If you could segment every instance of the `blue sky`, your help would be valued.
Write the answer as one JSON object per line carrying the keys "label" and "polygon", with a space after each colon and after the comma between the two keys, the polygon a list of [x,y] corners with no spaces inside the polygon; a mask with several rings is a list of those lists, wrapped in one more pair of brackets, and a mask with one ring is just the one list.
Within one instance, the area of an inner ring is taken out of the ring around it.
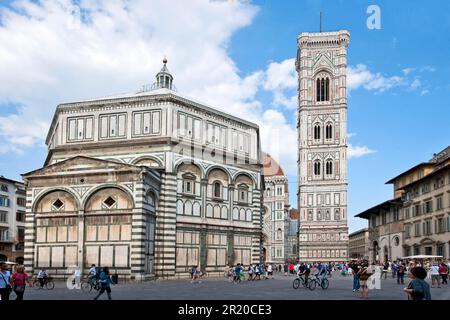
{"label": "blue sky", "polygon": [[[348,162],[348,203],[350,232],[366,225],[364,221],[353,218],[355,214],[392,196],[392,186],[383,184],[389,179],[419,162],[427,160],[450,144],[450,112],[448,99],[450,66],[450,1],[435,1],[432,6],[422,1],[365,1],[361,0],[331,1],[255,1],[251,3],[235,1],[205,1],[179,2],[180,9],[171,8],[160,1],[130,1],[130,8],[125,10],[122,1],[92,1],[95,5],[78,2],[90,14],[91,22],[101,21],[98,26],[86,25],[68,30],[57,27],[65,13],[57,5],[68,6],[68,1],[50,0],[48,7],[26,7],[27,15],[13,14],[9,6],[15,1],[1,1],[0,7],[0,90],[0,174],[17,180],[22,173],[41,167],[47,154],[43,141],[56,105],[65,101],[130,91],[151,80],[160,67],[161,57],[166,54],[179,91],[261,124],[261,131],[288,130],[290,135],[289,143],[279,142],[280,153],[276,155],[289,174],[291,204],[296,207],[296,175],[293,161],[296,157],[295,130],[295,106],[281,103],[274,98],[277,93],[289,99],[295,96],[296,90],[291,60],[296,54],[296,36],[303,31],[319,31],[319,12],[323,11],[323,31],[346,29],[352,34],[347,58],[352,80],[348,102],[348,132],[352,134],[349,140],[356,153]],[[371,30],[366,27],[367,7],[373,4],[381,8],[381,30]],[[277,143],[262,140],[268,150],[277,150]],[[132,11],[134,19],[132,23],[121,14]],[[275,89],[269,84],[276,80],[281,82]],[[149,17],[141,17],[138,12],[149,12]],[[33,42],[38,35],[43,43]],[[275,124],[270,124],[270,119],[277,119]],[[273,77],[269,70],[277,71]],[[227,94],[220,94],[224,87]]]}

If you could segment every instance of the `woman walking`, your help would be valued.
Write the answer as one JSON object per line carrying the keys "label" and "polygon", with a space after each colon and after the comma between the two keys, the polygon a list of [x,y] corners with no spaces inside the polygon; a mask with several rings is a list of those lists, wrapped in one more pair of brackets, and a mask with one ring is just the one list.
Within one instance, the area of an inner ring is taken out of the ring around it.
{"label": "woman walking", "polygon": [[361,268],[358,272],[358,274],[360,281],[360,285],[361,293],[360,298],[364,298],[364,294],[365,296],[365,298],[368,299],[368,290],[367,281],[372,274],[369,269],[368,263],[365,261],[364,261],[361,266]]}
{"label": "woman walking", "polygon": [[447,280],[448,276],[448,269],[447,265],[443,262],[442,262],[439,268],[439,275],[441,276],[442,284],[448,284]]}
{"label": "woman walking", "polygon": [[113,283],[110,277],[109,269],[108,267],[104,267],[102,273],[101,271],[99,281],[101,285],[100,293],[99,291],[98,295],[93,299],[96,300],[106,291],[107,293],[108,299],[111,300],[111,291],[110,284]]}
{"label": "woman walking", "polygon": [[13,289],[16,295],[16,300],[21,301],[23,300],[23,298],[27,282],[31,288],[32,284],[29,280],[29,276],[24,271],[24,266],[20,265],[21,266],[17,266],[16,271],[11,277],[11,282]]}

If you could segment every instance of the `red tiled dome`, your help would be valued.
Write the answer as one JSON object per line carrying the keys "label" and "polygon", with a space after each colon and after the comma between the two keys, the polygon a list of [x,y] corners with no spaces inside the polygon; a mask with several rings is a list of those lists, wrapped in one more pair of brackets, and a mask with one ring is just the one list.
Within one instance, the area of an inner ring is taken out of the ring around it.
{"label": "red tiled dome", "polygon": [[283,170],[276,160],[271,157],[270,155],[263,152],[262,154],[263,174],[265,177],[276,176],[285,176]]}

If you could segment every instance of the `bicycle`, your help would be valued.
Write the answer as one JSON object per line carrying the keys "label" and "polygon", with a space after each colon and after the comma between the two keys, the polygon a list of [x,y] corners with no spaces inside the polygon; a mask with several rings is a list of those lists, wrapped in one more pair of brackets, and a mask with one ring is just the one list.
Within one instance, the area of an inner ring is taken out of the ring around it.
{"label": "bicycle", "polygon": [[300,286],[301,283],[303,287],[307,287],[309,280],[308,278],[308,281],[305,281],[304,276],[302,275],[297,274],[297,278],[293,280],[293,287],[294,289],[298,289]]}
{"label": "bicycle", "polygon": [[101,287],[100,284],[100,282],[95,277],[91,277],[86,280],[83,280],[81,284],[81,288],[83,292],[91,292],[93,288],[94,289],[97,291],[99,291]]}
{"label": "bicycle", "polygon": [[44,281],[42,285],[42,286],[39,278],[37,278],[34,280],[32,285],[37,289],[44,288],[44,287],[48,290],[53,290],[55,285],[52,277],[47,277],[43,279]]}
{"label": "bicycle", "polygon": [[313,275],[309,278],[311,278],[308,284],[308,288],[312,291],[315,290],[316,286],[318,285],[324,290],[326,290],[329,286],[329,282],[326,276],[322,278],[317,277],[317,275]]}

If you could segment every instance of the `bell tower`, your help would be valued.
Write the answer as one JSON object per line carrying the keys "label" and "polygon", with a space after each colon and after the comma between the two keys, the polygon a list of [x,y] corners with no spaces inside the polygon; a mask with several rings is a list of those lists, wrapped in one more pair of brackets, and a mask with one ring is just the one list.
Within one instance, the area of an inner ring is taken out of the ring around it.
{"label": "bell tower", "polygon": [[298,175],[299,187],[297,191],[300,214],[299,247],[299,257],[301,261],[348,261],[347,194],[347,144],[346,137],[347,107],[346,84],[347,50],[350,38],[349,32],[345,30],[334,32],[304,33],[299,34],[296,67],[299,79],[298,135]]}

